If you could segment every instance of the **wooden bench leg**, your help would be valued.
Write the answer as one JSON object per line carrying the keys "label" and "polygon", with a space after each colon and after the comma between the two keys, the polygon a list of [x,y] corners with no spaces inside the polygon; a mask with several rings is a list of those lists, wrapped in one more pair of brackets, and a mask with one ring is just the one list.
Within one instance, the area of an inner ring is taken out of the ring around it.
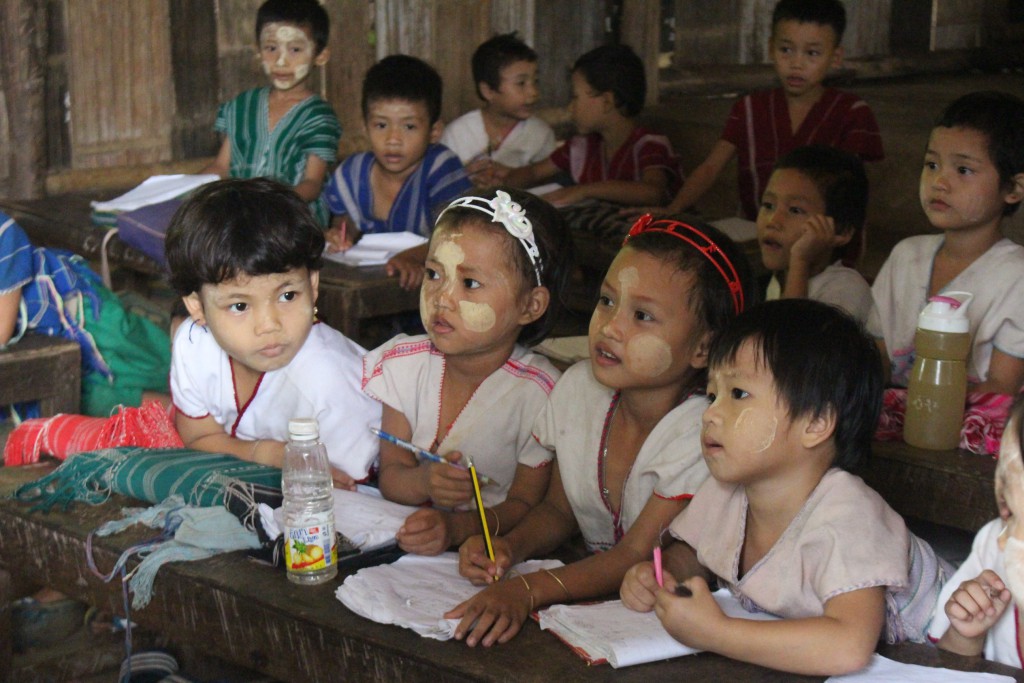
{"label": "wooden bench leg", "polygon": [[13,637],[11,604],[14,599],[10,572],[0,569],[0,683],[5,683],[11,679],[13,651]]}

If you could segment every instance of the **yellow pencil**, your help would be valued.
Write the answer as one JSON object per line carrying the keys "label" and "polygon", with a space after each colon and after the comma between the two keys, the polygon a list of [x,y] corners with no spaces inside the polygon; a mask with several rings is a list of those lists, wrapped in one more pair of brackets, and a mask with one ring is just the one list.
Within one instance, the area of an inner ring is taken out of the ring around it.
{"label": "yellow pencil", "polygon": [[473,481],[476,504],[479,512],[485,540],[488,556],[492,563],[495,561],[495,557],[491,538],[486,517],[486,514],[482,499],[478,476],[474,465],[470,461],[469,469]]}

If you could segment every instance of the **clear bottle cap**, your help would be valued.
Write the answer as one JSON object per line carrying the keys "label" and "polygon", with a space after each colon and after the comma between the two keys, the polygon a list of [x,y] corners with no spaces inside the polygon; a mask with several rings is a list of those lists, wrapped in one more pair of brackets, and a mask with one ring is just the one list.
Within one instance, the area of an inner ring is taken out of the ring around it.
{"label": "clear bottle cap", "polygon": [[289,420],[288,427],[289,435],[291,439],[301,441],[316,440],[319,435],[318,421],[314,418],[294,418]]}

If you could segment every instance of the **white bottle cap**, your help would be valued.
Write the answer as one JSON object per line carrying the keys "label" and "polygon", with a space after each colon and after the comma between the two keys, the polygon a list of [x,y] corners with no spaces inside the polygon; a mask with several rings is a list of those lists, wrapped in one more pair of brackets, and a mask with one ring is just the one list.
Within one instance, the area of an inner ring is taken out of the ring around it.
{"label": "white bottle cap", "polygon": [[967,309],[973,297],[972,293],[956,291],[951,292],[945,292],[939,296],[931,297],[919,316],[918,329],[949,333],[968,333],[970,328],[970,322],[966,314]]}
{"label": "white bottle cap", "polygon": [[314,418],[294,418],[289,420],[288,427],[289,434],[292,439],[302,441],[311,440],[315,440],[319,437],[318,421]]}

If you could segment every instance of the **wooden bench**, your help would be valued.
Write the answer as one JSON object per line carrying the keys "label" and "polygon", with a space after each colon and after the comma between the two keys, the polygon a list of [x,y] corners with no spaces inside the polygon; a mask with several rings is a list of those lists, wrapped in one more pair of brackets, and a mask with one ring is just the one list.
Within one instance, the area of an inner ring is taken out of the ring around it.
{"label": "wooden bench", "polygon": [[42,335],[28,334],[19,342],[0,352],[0,405],[7,406],[15,403],[39,400],[43,417],[60,413],[79,413],[81,386],[81,365],[80,348],[76,342]]}

